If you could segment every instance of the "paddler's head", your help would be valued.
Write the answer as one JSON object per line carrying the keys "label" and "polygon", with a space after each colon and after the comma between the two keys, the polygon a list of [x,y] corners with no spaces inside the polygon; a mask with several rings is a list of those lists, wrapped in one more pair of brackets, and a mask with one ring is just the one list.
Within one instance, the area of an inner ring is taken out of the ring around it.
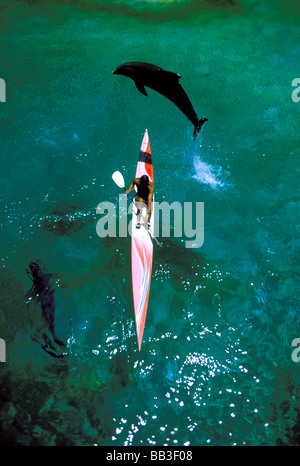
{"label": "paddler's head", "polygon": [[140,181],[141,185],[148,186],[149,181],[149,177],[146,175],[142,175],[144,176],[140,177]]}

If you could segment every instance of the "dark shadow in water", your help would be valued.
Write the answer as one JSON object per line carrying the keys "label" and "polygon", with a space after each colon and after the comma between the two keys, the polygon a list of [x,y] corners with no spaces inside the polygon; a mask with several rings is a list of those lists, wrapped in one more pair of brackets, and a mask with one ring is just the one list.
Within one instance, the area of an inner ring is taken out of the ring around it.
{"label": "dark shadow in water", "polygon": [[[149,0],[60,0],[53,1],[46,0],[23,0],[24,3],[35,10],[36,15],[40,7],[42,16],[47,12],[49,16],[53,21],[62,23],[70,16],[70,12],[69,8],[64,11],[60,6],[65,6],[93,14],[102,12],[113,15],[134,17],[146,22],[151,21],[157,23],[161,23],[193,17],[198,12],[218,12],[222,16],[226,17],[233,14],[253,14],[260,18],[265,17],[267,21],[272,18],[282,20],[284,17],[290,19],[297,24],[299,16],[300,8],[298,0],[276,0],[260,2],[254,2],[251,0],[160,0],[153,2]],[[0,7],[2,11],[0,22],[5,14],[6,9],[11,7],[5,5]]]}
{"label": "dark shadow in water", "polygon": [[81,230],[87,226],[93,224],[95,220],[95,216],[83,210],[81,206],[60,202],[56,202],[56,203],[47,207],[44,212],[44,218],[42,222],[42,228],[47,231],[59,236],[64,236],[71,235]]}
{"label": "dark shadow in water", "polygon": [[[71,6],[84,11],[91,12],[104,12],[108,14],[129,16],[138,18],[144,21],[153,21],[158,23],[191,17],[195,12],[200,11],[218,10],[221,12],[243,13],[244,9],[240,5],[240,0],[192,0],[188,1],[184,0],[165,1],[151,2],[146,0],[133,2],[104,0],[100,1],[94,0],[57,0],[57,5],[62,5]],[[53,3],[46,0],[24,0],[29,5],[35,7],[39,5],[47,6],[47,3],[51,3],[53,8]]]}
{"label": "dark shadow in water", "polygon": [[271,421],[276,425],[278,437],[276,438],[275,443],[278,446],[300,446],[300,390],[298,372],[298,368],[295,363],[292,362],[281,364],[274,368],[274,376],[273,393],[270,399],[269,411]]}

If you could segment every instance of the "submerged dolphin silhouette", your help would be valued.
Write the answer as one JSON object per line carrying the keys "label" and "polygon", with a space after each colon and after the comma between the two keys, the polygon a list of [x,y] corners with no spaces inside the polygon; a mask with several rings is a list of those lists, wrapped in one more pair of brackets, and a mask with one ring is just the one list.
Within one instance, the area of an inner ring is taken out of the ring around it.
{"label": "submerged dolphin silhouette", "polygon": [[57,354],[57,349],[52,341],[52,340],[60,346],[67,346],[64,342],[57,338],[55,331],[54,321],[55,317],[55,311],[54,290],[50,284],[50,275],[45,273],[36,262],[31,262],[27,271],[28,275],[32,279],[33,283],[31,290],[27,294],[27,307],[30,314],[30,304],[31,302],[41,308],[41,322],[37,322],[37,328],[33,328],[32,339],[33,340],[41,344],[43,350],[55,358],[62,358],[68,355],[65,353]]}
{"label": "submerged dolphin silhouette", "polygon": [[130,62],[120,65],[112,74],[127,76],[126,77],[133,79],[137,88],[143,95],[148,96],[144,86],[146,86],[158,92],[170,100],[184,113],[194,126],[194,132],[193,137],[195,139],[202,126],[207,120],[206,118],[198,119],[197,115],[186,93],[179,82],[181,75],[167,71],[153,64],[141,62]]}

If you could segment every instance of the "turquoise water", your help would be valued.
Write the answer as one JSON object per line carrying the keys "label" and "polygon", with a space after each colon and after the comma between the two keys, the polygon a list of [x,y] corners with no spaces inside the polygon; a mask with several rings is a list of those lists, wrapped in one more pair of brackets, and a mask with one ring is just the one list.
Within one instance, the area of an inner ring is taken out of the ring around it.
{"label": "turquoise water", "polygon": [[[300,37],[299,4],[295,1],[168,1],[9,2],[1,0],[0,77],[6,80],[7,103],[0,103],[1,171],[1,204],[0,337],[6,341],[7,362],[0,365],[0,419],[2,444],[25,445],[299,445],[300,414],[299,365],[291,360],[293,338],[299,338],[299,197],[300,103],[292,102],[292,79],[299,77]],[[121,170],[128,184],[133,176],[145,127],[149,132],[153,159],[157,201],[205,202],[205,239],[201,249],[186,249],[180,238],[161,238],[163,248],[154,247],[153,273],[147,320],[141,353],[137,349],[131,291],[129,238],[98,238],[96,207],[102,200],[118,204],[119,193],[110,176],[116,170]],[[24,300],[32,284],[25,270],[31,261],[38,261],[51,275],[55,290],[57,335],[68,343],[68,358],[52,359],[30,337],[30,325]],[[148,61],[178,73],[198,115],[209,118],[195,144],[192,140],[193,127],[171,102],[151,90],[147,99],[137,91],[132,81],[111,72],[125,61]]]}

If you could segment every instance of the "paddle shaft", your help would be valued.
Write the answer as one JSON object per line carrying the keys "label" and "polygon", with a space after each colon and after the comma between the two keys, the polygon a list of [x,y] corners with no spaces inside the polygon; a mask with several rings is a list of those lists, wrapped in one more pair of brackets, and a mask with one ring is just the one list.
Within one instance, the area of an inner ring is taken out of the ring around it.
{"label": "paddle shaft", "polygon": [[[134,200],[130,194],[126,192],[126,188],[125,187],[123,188],[127,195],[130,199],[135,206]],[[141,210],[137,209],[136,215],[139,215],[140,211]]]}

